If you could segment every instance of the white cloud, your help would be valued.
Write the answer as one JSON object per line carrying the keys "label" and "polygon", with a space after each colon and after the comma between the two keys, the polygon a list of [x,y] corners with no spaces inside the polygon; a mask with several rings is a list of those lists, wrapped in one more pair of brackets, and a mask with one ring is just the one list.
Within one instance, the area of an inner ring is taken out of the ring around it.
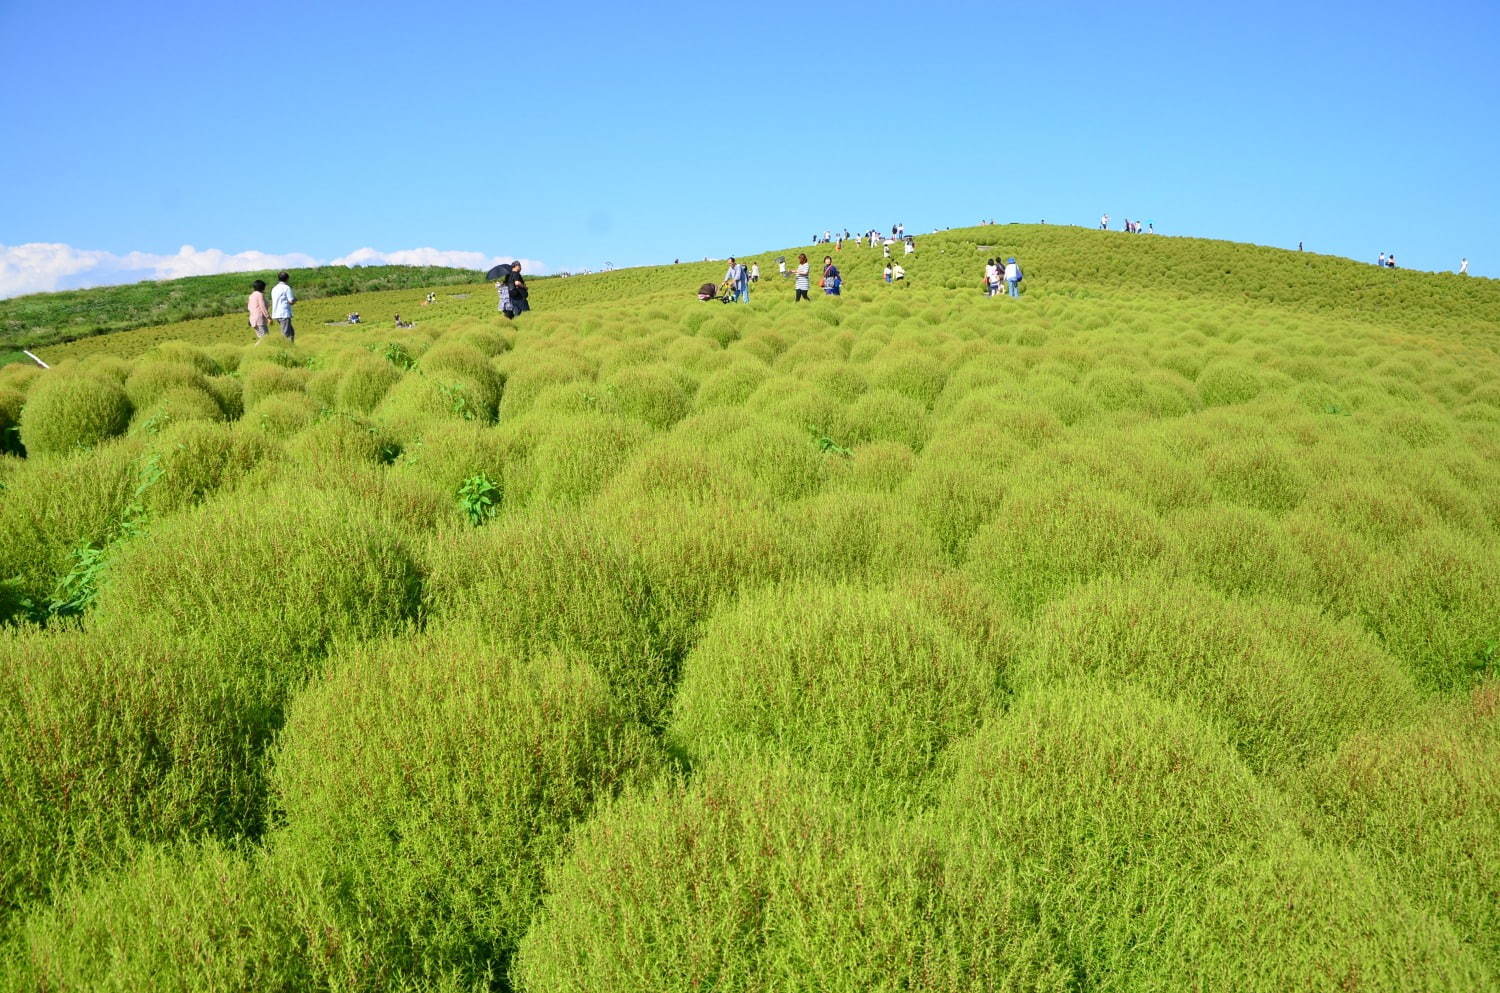
{"label": "white cloud", "polygon": [[[252,250],[233,254],[217,249],[200,250],[185,244],[176,254],[166,255],[134,251],[121,255],[103,251],[77,249],[61,243],[30,243],[11,246],[0,244],[0,299],[31,293],[210,274],[311,267],[321,265],[428,265],[467,268],[483,271],[496,264],[513,260],[506,256],[489,257],[475,251],[445,251],[427,247],[382,253],[366,246],[328,263],[302,253],[274,254]],[[539,275],[546,271],[546,264],[533,260],[522,260],[525,269]]]}

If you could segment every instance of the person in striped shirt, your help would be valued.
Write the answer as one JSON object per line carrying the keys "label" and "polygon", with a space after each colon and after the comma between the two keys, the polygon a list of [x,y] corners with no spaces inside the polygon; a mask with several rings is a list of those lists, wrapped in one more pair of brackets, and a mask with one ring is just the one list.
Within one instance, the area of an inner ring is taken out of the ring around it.
{"label": "person in striped shirt", "polygon": [[803,253],[798,256],[798,264],[795,276],[795,291],[794,302],[809,299],[809,277],[810,267],[807,255]]}

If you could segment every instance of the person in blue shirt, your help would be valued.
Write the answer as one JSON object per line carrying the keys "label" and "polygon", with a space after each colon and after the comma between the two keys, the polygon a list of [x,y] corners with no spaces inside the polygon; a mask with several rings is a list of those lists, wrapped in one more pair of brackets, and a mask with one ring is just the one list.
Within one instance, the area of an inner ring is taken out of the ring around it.
{"label": "person in blue shirt", "polygon": [[841,289],[841,277],[838,269],[833,263],[832,256],[825,256],[823,275],[823,288],[825,295],[840,295]]}

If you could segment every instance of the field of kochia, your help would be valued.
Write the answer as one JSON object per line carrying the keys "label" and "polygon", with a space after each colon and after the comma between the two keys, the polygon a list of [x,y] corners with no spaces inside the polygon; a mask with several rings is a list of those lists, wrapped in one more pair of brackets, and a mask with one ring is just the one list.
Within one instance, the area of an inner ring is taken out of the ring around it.
{"label": "field of kochia", "polygon": [[[749,305],[699,304],[692,293],[724,265],[700,263],[532,283],[533,312],[506,323],[490,288],[341,298],[300,308],[298,344],[253,341],[240,316],[121,332],[43,351],[55,367],[0,370],[0,991],[36,991],[935,991],[1475,991],[1500,988],[1500,284],[1217,242],[1009,225],[920,236],[907,284],[881,285],[879,250],[838,251],[846,295],[798,303],[767,252]],[[1021,300],[981,296],[981,267],[993,255],[1018,255],[1027,273]],[[417,328],[324,326],[348,310],[415,317]]]}

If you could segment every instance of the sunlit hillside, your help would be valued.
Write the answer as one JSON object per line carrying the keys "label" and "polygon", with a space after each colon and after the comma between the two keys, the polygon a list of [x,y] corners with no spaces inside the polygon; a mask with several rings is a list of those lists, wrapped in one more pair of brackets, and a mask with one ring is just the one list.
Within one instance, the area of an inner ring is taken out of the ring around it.
{"label": "sunlit hillside", "polygon": [[[697,286],[723,278],[721,260],[530,281],[531,312],[507,322],[489,284],[391,290],[299,303],[297,344],[254,339],[239,313],[101,335],[40,350],[53,368],[0,367],[0,989],[28,990],[1013,991],[1477,991],[1500,983],[1500,283],[1219,242],[1030,225],[919,235],[900,283],[883,283],[881,249],[822,246],[763,251],[747,305],[697,301]],[[980,293],[985,259],[1020,259],[1020,299]],[[801,250],[814,260],[810,301],[775,273]],[[845,292],[825,297],[815,284],[823,255],[835,255]]]}

